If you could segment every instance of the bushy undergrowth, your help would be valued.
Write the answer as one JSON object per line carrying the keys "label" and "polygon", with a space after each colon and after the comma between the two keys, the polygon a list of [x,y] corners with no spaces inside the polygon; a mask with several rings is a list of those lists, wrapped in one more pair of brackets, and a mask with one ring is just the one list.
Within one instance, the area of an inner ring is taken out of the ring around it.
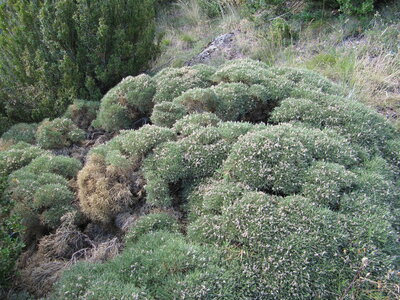
{"label": "bushy undergrowth", "polygon": [[35,142],[35,135],[37,128],[37,124],[18,123],[20,124],[13,125],[9,130],[0,137],[4,140],[16,142],[25,142],[30,144],[34,144]]}
{"label": "bushy undergrowth", "polygon": [[60,148],[67,147],[74,143],[78,143],[84,139],[85,135],[84,131],[80,129],[75,125],[71,119],[63,118],[57,118],[51,121],[46,118],[39,126],[36,132],[36,138],[38,145],[45,149],[55,149]]}
{"label": "bushy undergrowth", "polygon": [[21,218],[21,223],[25,226],[24,240],[29,242],[40,236],[45,229],[56,229],[61,223],[61,217],[66,213],[73,210],[72,202],[76,197],[69,187],[68,180],[74,178],[81,167],[81,163],[77,160],[72,158],[53,156],[47,154],[38,157],[25,166],[11,173],[8,177],[8,183],[5,191],[4,196],[12,206],[11,215]]}
{"label": "bushy undergrowth", "polygon": [[95,119],[100,106],[100,102],[94,101],[76,100],[70,105],[69,105],[64,115],[64,117],[72,120],[79,128],[83,129],[87,129],[91,124],[94,119]]}
{"label": "bushy undergrowth", "polygon": [[[56,290],[57,297],[84,298],[108,297],[114,295],[170,299],[297,299],[314,298],[333,299],[351,296],[363,297],[375,287],[374,283],[387,278],[396,266],[398,216],[399,144],[398,134],[393,127],[376,113],[350,98],[336,85],[313,72],[287,68],[272,68],[262,63],[249,60],[236,60],[213,70],[202,66],[167,69],[147,80],[155,81],[154,106],[150,117],[157,125],[147,125],[138,130],[123,130],[112,140],[91,150],[88,161],[78,176],[80,206],[85,214],[93,220],[109,223],[119,212],[136,210],[143,202],[156,212],[139,218],[128,231],[125,251],[110,262],[95,265],[79,264],[65,273]],[[183,226],[179,226],[175,218],[167,213],[174,210],[184,218]],[[179,229],[187,233],[186,240],[178,234]]]}

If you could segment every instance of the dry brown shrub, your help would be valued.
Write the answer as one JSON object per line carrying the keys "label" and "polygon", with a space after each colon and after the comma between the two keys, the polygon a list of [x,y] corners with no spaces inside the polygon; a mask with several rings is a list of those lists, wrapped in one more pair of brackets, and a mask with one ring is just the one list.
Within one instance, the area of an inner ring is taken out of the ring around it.
{"label": "dry brown shrub", "polygon": [[91,155],[85,166],[78,174],[78,196],[80,200],[80,205],[83,213],[93,220],[105,223],[109,223],[116,214],[129,208],[138,199],[133,196],[131,191],[132,177],[133,170],[129,167],[125,168],[121,168],[113,166],[107,166],[103,158],[97,155]]}

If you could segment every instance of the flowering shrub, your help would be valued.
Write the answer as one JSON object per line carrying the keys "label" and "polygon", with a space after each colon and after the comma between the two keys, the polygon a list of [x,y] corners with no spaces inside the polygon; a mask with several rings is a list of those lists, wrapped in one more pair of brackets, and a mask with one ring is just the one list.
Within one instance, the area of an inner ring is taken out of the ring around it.
{"label": "flowering shrub", "polygon": [[70,146],[71,144],[76,143],[82,141],[85,137],[84,131],[78,128],[70,119],[64,118],[58,118],[51,121],[46,118],[39,126],[36,133],[36,138],[38,145],[45,149],[56,149]]}
{"label": "flowering shrub", "polygon": [[3,140],[10,140],[14,142],[25,142],[30,144],[34,144],[35,142],[35,133],[37,129],[37,124],[33,123],[34,124],[20,123],[19,124],[13,125],[8,131],[4,133],[1,137]]}
{"label": "flowering shrub", "polygon": [[155,125],[159,126],[168,127],[172,127],[175,122],[184,116],[185,116],[186,112],[185,108],[181,105],[177,103],[173,102],[163,102],[155,105],[151,116],[151,120]]}
{"label": "flowering shrub", "polygon": [[60,175],[66,178],[70,179],[76,176],[78,172],[82,167],[81,163],[77,159],[63,156],[44,155],[37,158],[32,161],[25,169],[30,172],[34,173],[38,175],[42,173],[51,173]]}

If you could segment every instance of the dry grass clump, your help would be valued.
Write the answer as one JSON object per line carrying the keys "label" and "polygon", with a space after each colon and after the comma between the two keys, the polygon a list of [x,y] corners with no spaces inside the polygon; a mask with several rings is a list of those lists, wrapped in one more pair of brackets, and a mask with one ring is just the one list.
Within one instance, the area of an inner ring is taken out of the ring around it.
{"label": "dry grass clump", "polygon": [[83,212],[91,219],[103,222],[110,222],[113,216],[119,212],[126,210],[138,200],[132,193],[130,186],[132,182],[132,175],[133,169],[130,167],[122,168],[106,164],[105,159],[98,155],[91,155],[85,166],[78,174],[78,196],[80,200],[80,206]]}

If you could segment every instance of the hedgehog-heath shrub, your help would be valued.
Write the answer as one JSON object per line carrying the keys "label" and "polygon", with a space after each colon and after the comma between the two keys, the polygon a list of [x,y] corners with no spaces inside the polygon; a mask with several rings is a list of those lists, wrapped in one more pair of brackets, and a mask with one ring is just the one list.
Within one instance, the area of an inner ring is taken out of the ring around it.
{"label": "hedgehog-heath shrub", "polygon": [[84,131],[80,129],[74,124],[72,120],[65,118],[57,118],[51,121],[46,118],[39,126],[36,133],[36,138],[38,145],[45,149],[56,149],[66,147],[68,147],[72,144],[77,143],[85,139],[85,135]]}
{"label": "hedgehog-heath shrub", "polygon": [[165,68],[157,74],[153,78],[156,83],[156,93],[154,97],[154,102],[159,103],[167,101],[171,101],[186,91],[193,88],[205,88],[211,86],[211,75],[216,71],[213,67],[205,65],[197,65],[192,67],[172,68]]}
{"label": "hedgehog-heath shrub", "polygon": [[25,169],[29,171],[38,175],[44,173],[51,173],[58,174],[64,177],[69,179],[74,178],[82,167],[82,165],[80,161],[74,158],[62,156],[45,155],[37,158],[32,161]]}
{"label": "hedgehog-heath shrub", "polygon": [[153,97],[155,93],[155,84],[152,78],[147,75],[143,74],[135,77],[129,76],[125,78],[105,95],[101,101],[100,109],[96,119],[93,124],[96,127],[100,127],[106,130],[111,131],[130,128],[133,127],[135,121],[141,118],[150,116],[153,105]]}
{"label": "hedgehog-heath shrub", "polygon": [[16,170],[30,163],[34,159],[46,153],[47,152],[37,147],[33,146],[24,142],[20,142],[12,146],[5,151],[0,151],[0,176],[5,176],[9,175],[12,171]]}
{"label": "hedgehog-heath shrub", "polygon": [[305,173],[310,165],[316,160],[325,160],[339,163],[348,164],[357,162],[357,155],[346,140],[339,136],[335,138],[329,136],[325,133],[317,129],[308,129],[304,127],[299,127],[288,124],[273,126],[263,130],[251,132],[241,138],[233,147],[228,157],[224,163],[223,170],[224,175],[227,179],[245,183],[256,189],[260,189],[287,194],[286,195],[299,192]]}
{"label": "hedgehog-heath shrub", "polygon": [[3,140],[12,141],[16,143],[19,142],[25,142],[30,144],[34,144],[35,142],[35,135],[38,125],[34,123],[30,124],[24,123],[19,123],[15,125],[14,125],[4,133],[1,137]]}
{"label": "hedgehog-heath shrub", "polygon": [[151,116],[151,120],[154,125],[166,127],[172,127],[175,122],[185,116],[186,112],[185,107],[177,103],[173,102],[163,102],[155,105]]}

